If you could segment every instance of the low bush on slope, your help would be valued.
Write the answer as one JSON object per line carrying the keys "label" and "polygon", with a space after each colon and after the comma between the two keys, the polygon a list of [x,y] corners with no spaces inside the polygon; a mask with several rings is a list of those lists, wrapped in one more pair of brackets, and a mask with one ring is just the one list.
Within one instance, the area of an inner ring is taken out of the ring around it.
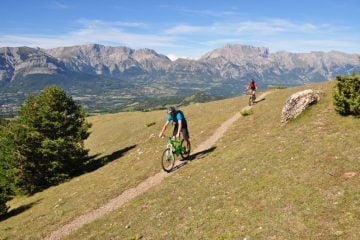
{"label": "low bush on slope", "polygon": [[351,76],[338,76],[336,79],[336,86],[334,94],[334,98],[335,110],[342,115],[352,115],[360,117],[360,75],[353,75]]}

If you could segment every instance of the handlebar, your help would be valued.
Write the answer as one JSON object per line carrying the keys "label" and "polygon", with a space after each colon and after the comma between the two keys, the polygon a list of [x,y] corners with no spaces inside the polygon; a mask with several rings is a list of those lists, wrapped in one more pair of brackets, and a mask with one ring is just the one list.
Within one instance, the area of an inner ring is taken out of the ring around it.
{"label": "handlebar", "polygon": [[167,138],[168,140],[172,140],[178,142],[182,141],[181,140],[181,138],[178,139],[177,140],[175,136],[170,136],[162,135],[161,139],[162,138]]}

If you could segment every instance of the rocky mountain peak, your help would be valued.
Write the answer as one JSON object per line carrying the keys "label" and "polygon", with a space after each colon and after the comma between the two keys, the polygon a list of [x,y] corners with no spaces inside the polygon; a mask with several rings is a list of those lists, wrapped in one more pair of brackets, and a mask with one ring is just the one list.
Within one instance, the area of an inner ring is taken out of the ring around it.
{"label": "rocky mountain peak", "polygon": [[158,55],[154,50],[147,48],[143,48],[136,50],[135,53],[142,54],[149,54]]}
{"label": "rocky mountain peak", "polygon": [[65,67],[63,63],[57,59],[39,49],[36,49],[28,47],[16,47],[12,48],[7,47],[3,48],[0,48],[0,81],[10,81],[14,80],[18,76],[24,76],[34,74],[54,74],[65,71]]}
{"label": "rocky mountain peak", "polygon": [[47,54],[38,49],[28,47],[24,46],[25,47],[6,47],[0,48],[0,54],[4,56],[10,57],[18,60],[21,61],[25,60],[32,56],[37,55],[47,55]]}
{"label": "rocky mountain peak", "polygon": [[171,62],[171,61],[167,56],[159,54],[153,50],[151,49],[146,48],[142,48],[135,51],[132,56],[137,60],[139,61],[147,59],[151,59],[160,61]]}
{"label": "rocky mountain peak", "polygon": [[250,62],[259,61],[260,59],[267,58],[269,55],[269,49],[264,47],[255,47],[247,45],[232,44],[228,44],[223,47],[224,48],[219,48],[212,51],[206,54],[200,58],[200,61],[208,61],[214,59],[223,59],[238,65],[244,64],[246,62]]}
{"label": "rocky mountain peak", "polygon": [[167,69],[170,65],[171,61],[167,56],[159,54],[153,50],[151,49],[145,48],[144,48],[136,50],[132,55],[132,58],[139,63],[140,63],[143,68],[147,71],[151,71],[163,69]]}

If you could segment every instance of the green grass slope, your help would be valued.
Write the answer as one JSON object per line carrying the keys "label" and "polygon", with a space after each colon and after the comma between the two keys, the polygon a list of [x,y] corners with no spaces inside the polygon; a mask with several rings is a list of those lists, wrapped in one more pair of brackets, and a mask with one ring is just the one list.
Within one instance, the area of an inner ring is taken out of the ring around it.
{"label": "green grass slope", "polygon": [[[10,202],[11,212],[0,223],[0,239],[40,239],[82,214],[101,206],[127,189],[134,187],[147,178],[161,171],[160,159],[162,152],[166,145],[166,140],[157,138],[166,118],[166,110],[150,112],[131,112],[90,117],[89,121],[94,124],[91,129],[92,133],[86,143],[86,147],[90,149],[90,155],[97,156],[98,161],[107,163],[105,166],[87,174],[78,177],[58,186],[53,187],[29,197],[17,197]],[[195,104],[182,109],[187,117],[191,136],[194,146],[207,139],[212,133],[219,126],[245,103],[245,99],[230,99],[204,104]],[[206,119],[205,115],[211,116]],[[99,164],[95,161],[95,166]],[[170,130],[166,133],[170,134]]]}
{"label": "green grass slope", "polygon": [[[201,158],[195,160],[176,171],[159,185],[124,205],[110,214],[87,225],[64,239],[279,239],[360,239],[360,233],[360,120],[352,117],[342,117],[336,114],[332,102],[333,82],[319,84],[275,91],[253,107],[253,114],[240,118],[217,144],[214,151]],[[65,183],[29,197],[17,198],[11,201],[12,215],[0,222],[0,239],[38,239],[57,229],[77,216],[100,206],[129,188],[160,171],[160,156],[166,141],[156,138],[165,118],[163,111],[143,113],[135,112],[92,117],[93,132],[87,144],[93,154],[101,154],[98,158],[110,162],[103,167]],[[246,96],[203,104],[194,104],[183,109],[189,121],[190,133],[194,148],[208,138],[220,124],[247,105]],[[287,98],[293,93],[306,88],[323,89],[324,93],[319,103],[314,105],[298,118],[284,126],[280,124],[281,110]],[[153,122],[157,123],[149,127],[145,125]]]}
{"label": "green grass slope", "polygon": [[217,149],[206,158],[196,160],[170,177],[161,185],[130,202],[111,214],[79,230],[66,239],[137,239],[242,239],[247,237],[253,239],[358,239],[360,235],[360,186],[359,175],[347,178],[347,173],[354,172],[359,173],[360,167],[359,151],[360,123],[358,119],[340,117],[333,110],[331,93],[332,85],[328,83],[310,87],[324,90],[325,94],[321,96],[321,101],[309,109],[299,118],[285,126],[280,126],[280,114],[283,104],[291,94],[308,86],[277,91],[269,96],[265,100],[254,107],[254,114],[240,119],[218,144]]}

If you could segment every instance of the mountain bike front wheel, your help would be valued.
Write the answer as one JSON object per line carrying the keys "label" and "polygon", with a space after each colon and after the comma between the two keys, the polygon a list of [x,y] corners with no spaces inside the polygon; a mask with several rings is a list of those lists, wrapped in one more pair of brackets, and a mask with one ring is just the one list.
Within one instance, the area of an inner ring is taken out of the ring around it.
{"label": "mountain bike front wheel", "polygon": [[182,159],[188,159],[190,155],[191,149],[191,145],[189,141],[184,141],[186,140],[182,139],[181,144],[181,148],[185,147],[185,151],[180,153],[182,154],[181,155]]}
{"label": "mountain bike front wheel", "polygon": [[174,166],[175,161],[175,157],[174,154],[170,148],[166,148],[168,149],[165,149],[162,155],[162,157],[161,161],[163,170],[167,172],[170,172]]}

